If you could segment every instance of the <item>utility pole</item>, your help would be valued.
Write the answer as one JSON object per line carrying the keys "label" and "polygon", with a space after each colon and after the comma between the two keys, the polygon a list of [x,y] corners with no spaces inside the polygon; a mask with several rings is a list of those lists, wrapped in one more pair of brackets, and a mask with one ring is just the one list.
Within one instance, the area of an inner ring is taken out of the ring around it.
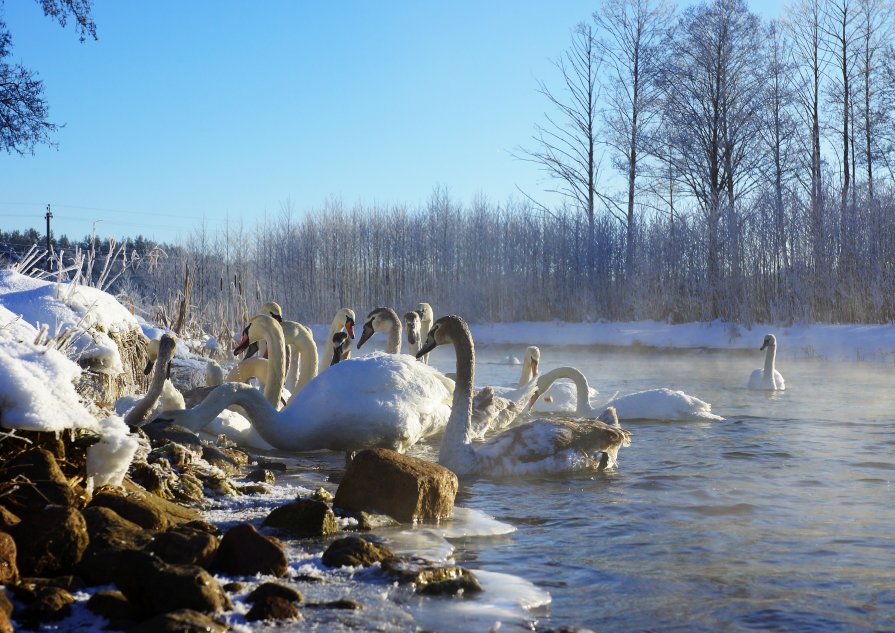
{"label": "utility pole", "polygon": [[47,272],[51,272],[52,264],[51,228],[51,220],[53,216],[52,214],[50,205],[48,203],[47,208],[47,212],[45,216],[47,225],[46,232],[47,267]]}

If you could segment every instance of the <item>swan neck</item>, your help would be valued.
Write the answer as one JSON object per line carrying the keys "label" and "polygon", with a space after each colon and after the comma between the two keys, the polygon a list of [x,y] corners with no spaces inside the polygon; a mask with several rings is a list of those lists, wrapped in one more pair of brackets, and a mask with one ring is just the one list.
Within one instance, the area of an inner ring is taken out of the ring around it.
{"label": "swan neck", "polygon": [[569,379],[574,383],[576,390],[576,415],[587,415],[590,411],[589,388],[586,378],[579,370],[571,367],[562,367],[553,370],[545,374],[539,381],[539,385],[543,385],[540,390],[541,394],[545,393],[552,385],[555,382],[560,379]]}
{"label": "swan neck", "polygon": [[464,453],[471,452],[469,445],[471,444],[470,432],[472,409],[475,354],[474,345],[468,330],[463,329],[454,336],[454,343],[456,358],[456,374],[451,413],[445,430],[438,461],[459,475],[469,471],[471,467],[468,456],[464,457]]}
{"label": "swan neck", "polygon": [[145,395],[131,410],[124,418],[125,423],[135,426],[145,421],[148,414],[154,406],[162,392],[166,380],[167,366],[170,359],[158,358],[155,364],[151,382]]}
{"label": "swan neck", "polygon": [[268,325],[276,321],[260,320],[263,333],[268,345],[268,373],[264,394],[268,402],[272,404],[274,408],[278,408],[285,379],[285,343],[282,329],[278,326]]}
{"label": "swan neck", "polygon": [[775,364],[776,346],[770,346],[767,348],[764,366],[764,376],[773,376],[775,368]]}
{"label": "swan neck", "polygon": [[401,322],[396,313],[387,313],[389,322],[388,329],[387,352],[393,354],[400,354],[401,350],[401,345],[402,329]]}

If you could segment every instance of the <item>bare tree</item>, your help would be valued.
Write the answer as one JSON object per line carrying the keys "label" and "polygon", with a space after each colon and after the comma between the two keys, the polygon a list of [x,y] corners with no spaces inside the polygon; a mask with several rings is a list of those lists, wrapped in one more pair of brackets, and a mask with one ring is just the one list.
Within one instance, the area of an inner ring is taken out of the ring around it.
{"label": "bare tree", "polygon": [[598,163],[596,152],[598,128],[597,124],[599,91],[598,74],[600,64],[593,26],[580,23],[573,31],[572,45],[554,65],[560,72],[562,91],[550,89],[544,81],[539,81],[539,91],[554,109],[556,114],[545,113],[546,124],[537,124],[533,139],[538,147],[531,150],[522,150],[519,155],[522,159],[538,164],[550,179],[559,183],[546,191],[555,193],[584,212],[588,222],[588,242],[587,267],[590,272],[594,269],[595,202],[597,197]]}
{"label": "bare tree", "polygon": [[824,221],[824,193],[822,173],[821,134],[820,136],[822,81],[829,57],[822,47],[824,12],[824,0],[797,0],[788,6],[786,17],[783,23],[792,45],[793,66],[795,70],[793,79],[799,114],[803,125],[808,128],[810,141],[806,150],[808,161],[808,180],[805,185],[809,193],[809,232],[811,237],[812,269],[822,279],[830,268],[829,246]]}
{"label": "bare tree", "polygon": [[[690,193],[697,199],[706,221],[707,238],[706,249],[710,318],[720,315],[719,286],[722,275],[722,245],[729,249],[734,278],[740,278],[741,238],[737,207],[737,200],[755,187],[761,156],[758,133],[760,101],[765,77],[760,70],[763,35],[758,18],[748,10],[743,0],[716,0],[688,9],[682,18],[663,73],[662,81],[665,115],[671,130],[669,159]],[[727,221],[728,238],[722,242],[722,219]]]}
{"label": "bare tree", "polygon": [[662,63],[663,45],[667,40],[673,14],[671,8],[662,0],[604,0],[600,9],[594,13],[594,19],[600,33],[597,43],[604,69],[603,92],[606,104],[603,113],[605,134],[604,141],[615,153],[614,165],[627,177],[627,199],[625,208],[617,210],[613,204],[608,209],[626,228],[625,277],[633,280],[636,244],[635,237],[635,199],[638,169],[645,138],[657,113],[660,94],[658,79]]}
{"label": "bare tree", "polygon": [[[0,150],[17,154],[33,153],[37,144],[53,144],[50,136],[59,126],[48,120],[48,105],[45,99],[43,82],[37,79],[37,74],[20,64],[9,62],[12,52],[12,38],[5,22],[0,14]],[[96,27],[91,16],[92,0],[37,0],[46,15],[56,19],[64,28],[69,17],[73,17],[77,24],[76,28],[82,42],[88,35],[96,39]],[[4,7],[0,1],[0,13]]]}

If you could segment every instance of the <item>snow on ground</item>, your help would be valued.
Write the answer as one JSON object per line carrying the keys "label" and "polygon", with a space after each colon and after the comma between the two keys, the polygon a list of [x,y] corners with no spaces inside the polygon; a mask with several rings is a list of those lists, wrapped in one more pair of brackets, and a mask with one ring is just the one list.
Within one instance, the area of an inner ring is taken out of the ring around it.
{"label": "snow on ground", "polygon": [[58,337],[67,330],[72,333],[70,356],[80,361],[90,361],[92,369],[115,375],[123,370],[118,348],[107,334],[117,332],[127,332],[139,326],[136,318],[112,296],[95,288],[67,283],[59,283],[33,278],[11,270],[0,270],[0,305],[16,315],[21,315],[22,320],[38,328],[46,324],[49,336]]}

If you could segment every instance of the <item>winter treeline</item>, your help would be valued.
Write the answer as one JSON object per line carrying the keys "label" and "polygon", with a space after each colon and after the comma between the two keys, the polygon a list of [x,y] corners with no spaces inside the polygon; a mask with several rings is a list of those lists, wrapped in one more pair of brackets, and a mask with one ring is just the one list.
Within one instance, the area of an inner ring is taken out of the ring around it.
{"label": "winter treeline", "polygon": [[280,213],[251,226],[199,227],[185,243],[156,250],[148,265],[137,265],[117,283],[138,303],[170,317],[183,304],[197,324],[216,332],[237,327],[261,302],[277,300],[291,319],[326,323],[338,307],[352,307],[361,315],[381,304],[403,311],[428,300],[439,314],[458,312],[473,321],[635,319],[762,321],[887,322],[895,319],[895,57],[892,8],[887,0],[793,0],[778,21],[761,20],[742,0],[701,1],[678,13],[662,0],[604,0],[591,19],[574,28],[570,47],[556,63],[557,77],[538,86],[552,111],[518,155],[544,169],[545,187],[561,201],[548,207],[531,191],[524,200],[500,204],[483,198],[461,203],[439,189],[420,207],[343,206],[335,201],[299,214],[287,202]]}

